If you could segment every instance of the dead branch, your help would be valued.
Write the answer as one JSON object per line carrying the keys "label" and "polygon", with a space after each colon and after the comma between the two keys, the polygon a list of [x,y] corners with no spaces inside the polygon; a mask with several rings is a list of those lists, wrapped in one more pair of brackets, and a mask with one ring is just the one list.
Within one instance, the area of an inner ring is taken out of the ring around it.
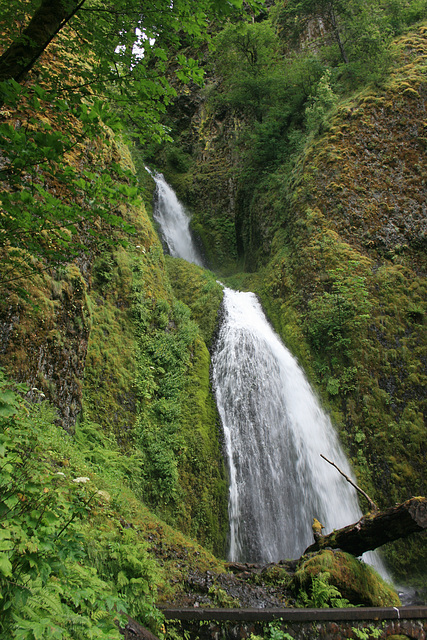
{"label": "dead branch", "polygon": [[328,459],[322,454],[319,455],[331,465],[336,468],[341,475],[362,495],[366,498],[370,506],[370,511],[377,512],[379,511],[378,507],[372,499],[368,495],[368,494],[352,481],[350,477],[343,472],[336,464]]}

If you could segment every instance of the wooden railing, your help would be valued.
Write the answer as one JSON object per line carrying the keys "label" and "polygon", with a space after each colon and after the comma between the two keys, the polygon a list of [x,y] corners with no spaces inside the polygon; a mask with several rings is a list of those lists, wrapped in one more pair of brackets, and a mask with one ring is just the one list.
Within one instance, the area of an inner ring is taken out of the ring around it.
{"label": "wooden railing", "polygon": [[418,640],[427,640],[427,606],[407,606],[403,607],[359,607],[340,609],[297,609],[293,608],[261,609],[212,609],[198,607],[190,608],[162,608],[168,626],[178,627],[184,637],[202,640],[242,640],[248,638],[252,634],[268,638],[268,624],[274,622],[284,631],[284,637],[291,637],[297,640],[318,639],[325,640],[367,637],[373,637],[384,639],[391,635],[400,635]]}

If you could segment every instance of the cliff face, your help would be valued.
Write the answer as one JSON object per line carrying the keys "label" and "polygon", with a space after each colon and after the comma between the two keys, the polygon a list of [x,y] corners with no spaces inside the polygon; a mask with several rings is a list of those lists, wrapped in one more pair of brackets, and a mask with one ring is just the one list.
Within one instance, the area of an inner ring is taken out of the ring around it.
{"label": "cliff face", "polygon": [[27,293],[31,299],[21,298],[16,294],[10,296],[4,295],[1,302],[2,345],[1,350],[1,362],[16,379],[29,385],[29,397],[36,401],[46,397],[58,407],[62,425],[68,430],[72,431],[81,409],[81,395],[84,365],[90,328],[90,317],[87,298],[87,286],[77,265],[68,265],[60,276],[50,278],[45,274],[38,276],[28,287]]}
{"label": "cliff face", "polygon": [[[398,39],[392,49],[398,64],[379,86],[371,85],[339,101],[314,132],[306,139],[293,164],[276,162],[270,173],[260,168],[259,157],[249,166],[245,138],[239,135],[249,124],[231,107],[219,109],[210,92],[207,101],[197,110],[183,138],[182,150],[193,155],[194,163],[180,168],[163,154],[167,175],[193,210],[194,227],[209,244],[211,262],[226,273],[244,267],[255,274],[234,276],[234,282],[257,290],[274,325],[300,360],[331,411],[361,483],[383,505],[425,493],[425,441],[426,287],[426,240],[425,105],[426,91],[424,59],[427,46],[425,25]],[[418,561],[426,556],[425,542],[419,541],[387,549],[393,567],[404,574],[413,572],[422,581]],[[234,264],[224,264],[223,253],[234,259]]]}
{"label": "cliff face", "polygon": [[396,46],[399,51],[401,65],[386,82],[384,89],[366,90],[358,97],[340,108],[327,135],[317,142],[305,157],[303,172],[312,185],[295,184],[299,207],[314,205],[327,219],[330,228],[337,232],[342,239],[373,259],[399,261],[413,268],[415,273],[425,273],[426,226],[425,203],[425,168],[422,163],[425,152],[425,105],[426,87],[423,75],[423,58],[426,45],[426,29],[422,27],[418,32],[401,39]]}
{"label": "cliff face", "polygon": [[[191,318],[189,308],[175,297],[169,279],[161,244],[148,213],[152,201],[154,182],[144,170],[139,179],[140,190],[145,191],[147,209],[141,197],[127,197],[133,166],[128,148],[107,130],[96,141],[96,163],[92,163],[94,154],[89,152],[90,141],[71,157],[70,165],[95,176],[101,165],[103,175],[110,176],[114,190],[126,189],[115,213],[120,224],[110,224],[95,214],[75,224],[75,256],[63,257],[61,262],[20,250],[19,259],[7,245],[2,249],[7,269],[3,273],[0,307],[1,344],[0,364],[11,378],[28,386],[27,400],[37,404],[49,402],[57,409],[57,422],[75,438],[107,442],[136,461],[129,481],[153,510],[221,555],[224,549],[227,526],[226,503],[227,484],[218,435],[218,418],[209,387],[209,354],[205,342],[211,340],[212,326],[202,332]],[[197,269],[189,278],[193,286],[211,289],[211,326],[214,321],[223,293],[214,278]],[[48,247],[56,244],[59,226],[43,233],[42,238]],[[40,174],[52,191],[59,188],[52,176]],[[24,110],[9,116],[24,124],[29,116]],[[85,206],[85,192],[75,195],[77,206]],[[128,178],[118,177],[117,165],[130,172]],[[67,189],[61,187],[59,194],[68,199]],[[47,109],[44,121],[52,115]],[[14,188],[5,182],[6,189]]]}
{"label": "cliff face", "polygon": [[[279,298],[284,304],[290,298],[300,314],[304,333],[312,350],[316,376],[340,411],[340,419],[345,425],[344,437],[362,476],[369,470],[375,491],[384,499],[393,501],[407,495],[426,492],[422,471],[425,452],[422,444],[426,406],[422,391],[425,381],[425,272],[426,223],[425,210],[426,185],[422,159],[425,152],[424,128],[426,86],[422,74],[422,57],[425,45],[425,29],[399,42],[402,65],[391,77],[384,89],[365,91],[354,100],[338,109],[328,131],[307,150],[293,176],[284,228],[287,238],[281,249],[280,262],[271,262],[267,271],[276,284],[267,283],[266,296],[278,312]],[[284,272],[281,277],[274,267],[280,265]],[[283,250],[287,245],[289,253],[286,259]]]}
{"label": "cliff face", "polygon": [[[274,325],[302,363],[331,412],[363,487],[383,506],[425,492],[425,245],[425,80],[423,72],[426,30],[422,27],[398,41],[400,65],[381,87],[365,89],[340,101],[303,141],[290,116],[276,128],[277,111],[269,120],[262,93],[256,99],[265,111],[252,121],[242,107],[203,97],[195,90],[180,97],[173,114],[183,131],[173,147],[166,146],[155,157],[192,211],[194,228],[204,243],[209,263],[223,274],[233,274],[239,284],[257,290]],[[83,447],[88,464],[116,471],[119,453],[122,474],[146,504],[167,521],[222,555],[227,531],[226,501],[227,485],[218,432],[218,420],[209,385],[209,351],[222,293],[213,275],[179,261],[165,260],[149,214],[153,185],[144,169],[138,174],[141,197],[133,198],[130,177],[117,178],[117,164],[135,173],[128,149],[106,130],[94,141],[80,141],[69,157],[70,166],[97,176],[112,176],[107,188],[124,194],[117,208],[118,227],[95,215],[77,225],[78,250],[60,263],[50,259],[49,247],[68,234],[62,229],[41,233],[47,253],[38,259],[28,251],[18,255],[22,278],[3,285],[0,302],[1,364],[14,379],[29,384],[28,399],[42,407],[45,398],[57,409],[57,420]],[[418,541],[389,550],[393,566],[404,577],[419,571],[427,550]],[[17,130],[43,127],[50,111],[37,115],[29,104],[26,112],[4,114]],[[75,199],[79,207],[90,207],[92,184],[87,180]],[[48,191],[68,199],[70,193],[54,179],[47,180]],[[44,172],[37,169],[34,182],[40,187]],[[252,125],[258,137],[240,134]],[[157,548],[163,544],[153,535]],[[292,149],[292,162],[285,154]]]}

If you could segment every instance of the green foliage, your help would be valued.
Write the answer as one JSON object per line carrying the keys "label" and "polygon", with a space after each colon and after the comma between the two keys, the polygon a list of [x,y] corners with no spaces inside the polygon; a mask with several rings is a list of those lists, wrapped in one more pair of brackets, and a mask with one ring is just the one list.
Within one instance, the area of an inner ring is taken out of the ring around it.
{"label": "green foliage", "polygon": [[[263,137],[265,142],[268,137],[274,137],[277,144],[293,121],[297,119],[299,110],[319,72],[316,60],[309,55],[285,62],[281,58],[279,41],[270,22],[266,21],[261,23],[229,25],[215,37],[214,69],[222,75],[221,91],[209,94],[209,101],[219,110],[225,106],[236,110],[242,115],[254,121],[259,128],[259,132],[252,141],[256,143],[257,135]],[[266,147],[261,142],[253,154],[253,158]],[[277,128],[268,136],[268,129],[273,128],[275,120]],[[267,130],[260,126],[267,120]],[[251,122],[248,132],[253,131]]]}
{"label": "green foliage", "polygon": [[253,633],[249,636],[249,640],[294,640],[293,636],[282,629],[283,624],[280,619],[269,623],[264,627],[262,636]]}
{"label": "green foliage", "polygon": [[49,456],[54,441],[60,442],[67,437],[63,431],[58,440],[60,428],[53,425],[54,413],[43,406],[27,407],[3,376],[0,383],[0,394],[9,408],[8,417],[0,417],[0,492],[0,583],[2,597],[0,601],[0,631],[2,636],[24,640],[38,640],[50,638],[119,638],[115,620],[124,621],[117,611],[126,612],[126,604],[118,597],[114,584],[103,581],[91,567],[87,553],[82,527],[98,490],[88,490],[83,482],[84,478],[77,478],[74,483],[66,480],[63,472],[56,472]]}
{"label": "green foliage", "polygon": [[[91,222],[102,219],[104,224],[118,227],[128,234],[134,229],[118,213],[120,201],[125,197],[130,203],[138,201],[133,174],[112,161],[108,171],[104,171],[106,158],[91,152],[92,162],[76,167],[76,149],[96,147],[98,137],[102,134],[100,119],[100,102],[95,102],[89,115],[87,105],[64,101],[56,91],[50,93],[37,87],[23,88],[14,82],[9,100],[19,103],[18,120],[20,126],[5,121],[0,126],[0,144],[6,159],[0,171],[2,186],[1,203],[4,213],[1,220],[0,235],[0,250],[3,256],[0,281],[3,286],[9,286],[18,278],[30,275],[41,268],[36,258],[52,263],[65,262],[82,250],[81,240],[78,235],[84,220]],[[48,118],[42,118],[40,114],[43,109]],[[104,137],[104,154],[107,145]],[[34,257],[28,260],[29,253]]]}
{"label": "green foliage", "polygon": [[99,576],[108,583],[115,584],[118,596],[126,603],[127,611],[133,618],[145,620],[145,624],[152,628],[159,628],[162,623],[162,616],[153,606],[154,585],[158,579],[155,564],[148,556],[145,542],[141,541],[139,534],[132,528],[122,529],[122,531],[107,529],[101,531],[91,530],[88,548],[88,555]]}
{"label": "green foliage", "polygon": [[20,396],[17,392],[25,393],[27,389],[26,385],[13,385],[13,389],[11,389],[3,370],[0,368],[0,419],[9,418],[16,414],[22,405],[22,400]]}
{"label": "green foliage", "polygon": [[175,171],[178,173],[186,173],[189,169],[192,164],[192,160],[191,157],[178,147],[174,145],[171,145],[167,148],[166,161],[171,170]]}
{"label": "green foliage", "polygon": [[267,636],[265,636],[271,640],[293,640],[293,636],[286,632],[281,628],[281,624],[280,620],[271,622],[267,626]]}
{"label": "green foliage", "polygon": [[404,26],[416,21],[426,15],[426,3],[417,1],[408,3],[397,0],[391,3],[378,0],[367,5],[361,0],[353,0],[346,2],[339,0],[306,0],[300,2],[292,1],[284,3],[279,3],[272,12],[274,21],[284,42],[292,42],[294,46],[299,47],[315,21],[322,19],[323,28],[318,27],[317,44],[321,56],[340,72],[341,80],[351,87],[372,81],[379,81],[387,71],[391,62],[390,49],[391,37],[400,33]]}
{"label": "green foliage", "polygon": [[136,450],[128,450],[125,456],[119,448],[116,440],[113,436],[108,434],[107,425],[102,426],[87,419],[83,419],[76,427],[74,438],[76,446],[80,447],[85,460],[91,467],[97,473],[103,472],[104,477],[114,479],[114,482],[126,482],[131,485],[137,487],[141,480],[142,455]]}
{"label": "green foliage", "polygon": [[[136,371],[135,385],[138,401],[138,415],[135,428],[136,444],[142,455],[142,477],[139,489],[147,503],[166,519],[211,546],[222,551],[224,544],[226,518],[223,513],[226,490],[216,424],[216,414],[209,388],[209,355],[200,338],[198,327],[190,317],[190,310],[183,302],[173,299],[171,295],[149,299],[142,272],[134,271],[133,313],[137,336]],[[204,316],[201,323],[206,329],[207,334],[212,333],[222,292],[212,276],[204,275],[201,269],[196,268],[195,292],[202,291],[201,300],[193,299],[196,319],[202,318],[203,311],[199,304],[205,301],[211,306],[212,312]],[[184,271],[191,273],[191,266],[181,265]],[[185,299],[192,296],[191,286]],[[182,292],[183,288],[177,281],[176,285]]]}
{"label": "green foliage", "polygon": [[[357,0],[351,2],[309,0],[303,2],[278,3],[271,9],[269,18],[259,23],[230,24],[215,37],[216,50],[210,59],[214,81],[206,93],[210,113],[200,127],[199,136],[209,141],[209,161],[224,154],[225,142],[240,161],[227,171],[222,180],[232,179],[236,180],[235,224],[236,240],[222,228],[229,215],[226,202],[217,209],[198,192],[197,184],[200,180],[201,189],[211,189],[211,200],[216,201],[218,185],[209,183],[203,173],[216,167],[193,167],[186,183],[184,195],[192,200],[199,232],[207,247],[212,264],[223,265],[223,246],[228,247],[229,256],[236,251],[232,243],[236,242],[237,252],[245,267],[252,270],[262,263],[271,241],[271,226],[287,207],[282,204],[286,194],[280,194],[273,207],[260,204],[272,196],[271,172],[281,165],[279,181],[286,183],[298,155],[314,135],[327,130],[338,98],[353,87],[384,78],[392,61],[392,55],[389,47],[392,30],[390,25],[392,6],[379,0],[373,6]],[[313,38],[313,22],[321,16],[327,33],[319,28],[319,36],[313,47],[305,46],[291,50],[287,46],[285,58],[279,36],[287,37],[290,29],[297,29],[296,40],[307,36],[304,30],[310,25],[310,42]],[[227,140],[214,128],[208,132],[210,118],[222,122],[220,131],[234,132]],[[196,175],[196,188],[190,176]],[[400,9],[407,8],[407,3],[400,3]],[[344,62],[340,47],[344,49]]]}
{"label": "green foliage", "polygon": [[[197,328],[189,319],[189,310],[181,303],[173,300],[171,294],[166,291],[167,283],[162,253],[158,240],[138,255],[105,254],[96,266],[96,278],[105,298],[104,305],[94,305],[95,328],[92,333],[88,351],[86,405],[91,421],[103,424],[88,431],[89,421],[77,429],[77,437],[82,431],[86,441],[90,432],[92,441],[108,424],[122,448],[132,446],[125,464],[114,446],[103,437],[101,447],[95,440],[91,446],[90,461],[101,466],[104,459],[109,461],[111,470],[132,477],[131,483],[153,506],[175,502],[179,493],[177,457],[182,445],[179,430],[181,411],[181,396],[193,344],[197,334]],[[111,414],[98,404],[102,393],[106,410],[111,406],[117,424],[111,423]],[[123,312],[117,309],[116,298],[125,300]],[[119,407],[125,397],[130,407]],[[105,335],[112,335],[106,344]],[[111,390],[113,380],[115,389]]]}
{"label": "green foliage", "polygon": [[150,330],[140,334],[139,345],[140,352],[136,382],[139,395],[141,399],[139,416],[136,427],[141,449],[144,454],[144,464],[147,481],[145,495],[150,504],[161,504],[176,503],[179,494],[177,465],[179,453],[183,445],[178,431],[181,416],[182,394],[185,382],[185,376],[190,360],[190,351],[197,334],[197,327],[189,318],[190,312],[182,303],[163,300],[158,302],[154,308],[154,324]]}
{"label": "green foliage", "polygon": [[[161,633],[162,617],[154,605],[157,586],[164,578],[157,562],[149,556],[143,519],[135,526],[126,520],[144,512],[145,508],[127,488],[135,479],[128,476],[129,466],[139,463],[118,452],[109,438],[93,424],[80,424],[75,442],[61,427],[54,424],[55,412],[45,403],[29,406],[22,398],[23,386],[9,383],[2,373],[0,383],[0,397],[8,408],[8,417],[0,417],[0,622],[0,636],[27,640],[54,639],[119,638],[118,624],[124,627],[129,613],[157,633]],[[185,544],[186,554],[193,552],[191,542],[178,540],[175,532],[174,544]],[[161,533],[162,545],[171,544],[169,531]],[[151,515],[148,526],[160,528]],[[199,549],[197,557],[204,556]],[[176,545],[174,553],[180,554]]]}
{"label": "green foliage", "polygon": [[383,630],[379,628],[374,627],[372,624],[367,627],[362,629],[355,627],[351,627],[355,637],[360,640],[369,640],[372,638],[379,638],[383,635]]}
{"label": "green foliage", "polygon": [[346,599],[342,597],[340,591],[333,585],[329,584],[330,574],[327,572],[321,572],[317,575],[312,577],[312,580],[309,592],[301,591],[299,594],[299,605],[307,608],[327,608],[331,607],[338,608],[344,608],[350,606],[350,602]]}
{"label": "green foliage", "polygon": [[191,310],[192,319],[197,322],[206,345],[210,348],[217,325],[218,310],[223,296],[223,291],[215,276],[204,269],[180,259],[173,258],[166,256],[166,264],[170,280],[176,297],[184,302]]}
{"label": "green foliage", "polygon": [[[194,209],[193,220],[204,243],[210,263],[228,275],[224,267],[232,257],[235,268],[257,269],[265,262],[271,243],[275,225],[288,214],[293,169],[299,155],[317,135],[328,130],[340,98],[356,87],[385,80],[396,55],[390,47],[394,28],[390,23],[410,7],[407,2],[386,3],[380,0],[368,5],[360,0],[342,1],[307,0],[303,2],[280,2],[270,9],[268,17],[263,22],[230,24],[214,37],[215,51],[210,55],[208,70],[212,82],[205,88],[206,106],[193,145],[206,157],[201,166],[187,164],[184,174],[173,174],[173,184],[182,187],[182,196]],[[235,200],[229,201],[221,184],[234,184]],[[189,129],[182,131],[183,149],[189,151]],[[291,50],[289,35],[295,30],[295,47]]]}
{"label": "green foliage", "polygon": [[[360,343],[367,325],[371,305],[368,294],[365,277],[357,275],[358,263],[353,261],[348,264],[348,268],[341,267],[330,272],[331,284],[331,292],[325,292],[320,296],[312,299],[309,303],[309,312],[306,323],[306,330],[313,347],[316,351],[325,353],[332,352],[335,360],[339,359],[343,356],[348,356],[353,344]],[[331,387],[337,384],[330,381]]]}
{"label": "green foliage", "polygon": [[277,42],[275,34],[269,23],[265,21],[260,23],[240,23],[236,25],[230,24],[218,33],[214,41],[215,51],[215,70],[223,76],[224,93],[214,95],[218,101],[224,101],[233,108],[245,113],[251,113],[257,121],[262,121],[263,116],[268,109],[269,101],[277,90],[284,84],[276,65]]}
{"label": "green foliage", "polygon": [[315,92],[305,110],[306,125],[308,132],[315,134],[323,129],[326,123],[328,113],[337,101],[337,97],[334,93],[331,87],[331,72],[328,68],[320,79]]}

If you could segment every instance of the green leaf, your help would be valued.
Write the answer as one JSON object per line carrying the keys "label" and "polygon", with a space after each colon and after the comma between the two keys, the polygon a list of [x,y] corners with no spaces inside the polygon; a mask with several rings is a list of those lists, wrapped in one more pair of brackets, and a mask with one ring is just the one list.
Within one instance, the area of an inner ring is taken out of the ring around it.
{"label": "green leaf", "polygon": [[12,565],[8,557],[4,552],[0,552],[0,573],[1,573],[6,577],[10,577],[12,574]]}
{"label": "green leaf", "polygon": [[168,60],[168,56],[166,51],[163,49],[158,47],[154,49],[154,53],[156,56],[162,60],[166,61]]}

